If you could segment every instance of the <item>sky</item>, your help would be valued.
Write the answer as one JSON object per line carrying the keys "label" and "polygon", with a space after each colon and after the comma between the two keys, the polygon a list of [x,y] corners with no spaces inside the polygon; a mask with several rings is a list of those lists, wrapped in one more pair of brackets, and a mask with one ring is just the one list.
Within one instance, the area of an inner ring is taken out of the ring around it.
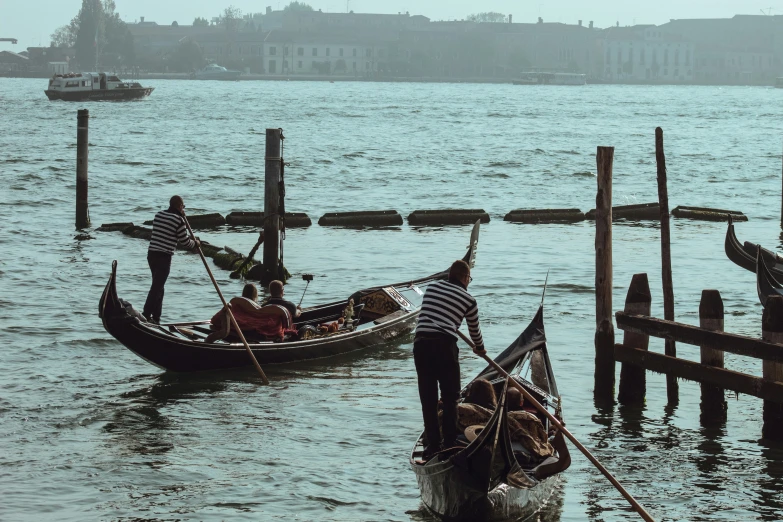
{"label": "sky", "polygon": [[[590,2],[583,0],[526,1],[514,0],[485,0],[481,2],[460,0],[304,0],[316,9],[331,12],[346,12],[346,8],[363,13],[390,13],[407,12],[426,16],[433,20],[459,20],[474,12],[495,11],[513,15],[513,22],[535,22],[539,16],[547,22],[577,23],[581,18],[585,25],[592,19],[597,27],[606,27],[619,22],[621,26],[639,24],[663,24],[674,18],[717,18],[730,17],[736,14],[762,14],[762,9],[767,13],[783,15],[783,0],[658,0],[654,1],[622,0],[601,0]],[[60,26],[67,24],[80,8],[82,0],[0,0],[0,38],[18,38],[18,45],[0,42],[0,50],[22,51],[31,46],[48,45],[51,33]],[[289,0],[115,0],[118,12],[125,21],[131,23],[144,16],[146,20],[166,24],[176,21],[181,24],[189,24],[197,17],[211,18],[218,15],[227,7],[233,5],[244,13],[263,12],[266,6],[281,10]]]}

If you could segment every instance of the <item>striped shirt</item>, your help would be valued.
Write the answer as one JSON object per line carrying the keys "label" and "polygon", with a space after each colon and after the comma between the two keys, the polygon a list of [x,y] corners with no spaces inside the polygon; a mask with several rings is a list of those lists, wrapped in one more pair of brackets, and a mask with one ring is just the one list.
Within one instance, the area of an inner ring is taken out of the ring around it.
{"label": "striped shirt", "polygon": [[452,282],[443,280],[429,285],[425,291],[416,329],[416,335],[423,334],[448,335],[458,339],[456,332],[459,328],[464,317],[468,325],[470,336],[478,349],[483,349],[483,341],[479,323],[477,301],[461,286]]}
{"label": "striped shirt", "polygon": [[149,247],[149,251],[160,252],[172,255],[175,251],[178,243],[185,246],[187,249],[191,249],[195,246],[195,242],[189,238],[187,232],[183,216],[170,209],[158,212],[154,217],[152,233]]}

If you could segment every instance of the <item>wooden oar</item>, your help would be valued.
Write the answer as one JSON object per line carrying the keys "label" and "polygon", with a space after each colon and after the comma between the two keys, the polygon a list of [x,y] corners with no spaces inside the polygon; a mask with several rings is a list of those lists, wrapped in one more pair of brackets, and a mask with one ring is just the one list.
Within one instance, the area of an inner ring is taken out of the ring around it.
{"label": "wooden oar", "polygon": [[[213,284],[222,302],[224,307],[227,311],[233,326],[244,345],[250,357],[261,377],[264,385],[269,385],[269,381],[253,353],[241,330],[218,285],[207,262],[205,256],[198,245],[197,250]],[[183,212],[182,216],[191,237],[194,241],[196,240],[188,221]]]}
{"label": "wooden oar", "polygon": [[[545,408],[520,384],[514,379],[499,365],[485,354],[480,356],[487,361],[500,375],[505,377],[521,392],[525,399],[546,416],[552,424],[566,436],[601,472],[617,489],[631,505],[636,512],[647,522],[654,522],[654,520],[644,508],[625,489],[614,477],[565,427],[560,421]],[[475,345],[470,338],[464,335],[461,331],[457,330],[457,332],[460,336],[471,348],[475,348]]]}

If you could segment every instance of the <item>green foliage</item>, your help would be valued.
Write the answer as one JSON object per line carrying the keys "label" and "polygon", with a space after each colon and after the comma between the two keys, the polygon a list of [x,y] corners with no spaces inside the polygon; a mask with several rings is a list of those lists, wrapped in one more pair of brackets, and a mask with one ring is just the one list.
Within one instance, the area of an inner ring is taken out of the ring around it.
{"label": "green foliage", "polygon": [[505,23],[508,21],[508,17],[502,13],[496,12],[482,12],[469,15],[466,19],[467,21],[483,23]]}
{"label": "green foliage", "polygon": [[238,31],[242,17],[242,10],[233,6],[226,7],[220,19],[220,23],[224,26],[226,30],[230,32],[234,32]]}
{"label": "green foliage", "polygon": [[205,27],[209,26],[209,21],[205,18],[204,18],[199,17],[195,18],[192,25],[195,27]]}
{"label": "green foliage", "polygon": [[314,9],[308,4],[301,2],[295,0],[286,5],[283,10],[285,12],[302,12],[313,11]]}
{"label": "green foliage", "polygon": [[56,47],[73,47],[75,44],[79,26],[79,20],[78,15],[73,18],[69,24],[60,27],[53,32],[50,37],[51,41],[50,45]]}
{"label": "green foliage", "polygon": [[78,14],[68,26],[63,26],[52,35],[52,44],[60,46],[74,45],[76,53],[76,58],[82,70],[89,70],[96,66],[99,56],[103,53],[110,54],[118,57],[122,63],[131,64],[135,62],[135,54],[133,44],[133,38],[127,26],[116,11],[116,3],[112,0],[82,0],[82,6]]}
{"label": "green foliage", "polygon": [[180,43],[176,51],[170,56],[168,65],[173,69],[179,72],[189,72],[200,68],[204,66],[205,62],[203,51],[201,47],[194,41],[188,39]]}

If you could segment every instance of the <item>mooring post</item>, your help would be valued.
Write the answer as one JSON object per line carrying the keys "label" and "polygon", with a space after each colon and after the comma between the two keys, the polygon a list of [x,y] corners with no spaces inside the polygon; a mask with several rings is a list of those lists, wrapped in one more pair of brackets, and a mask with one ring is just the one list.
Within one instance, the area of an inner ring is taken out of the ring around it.
{"label": "mooring post", "polygon": [[90,224],[88,205],[88,159],[89,137],[88,131],[89,119],[89,112],[86,108],[77,111],[77,157],[76,180],[76,229],[88,228]]}
{"label": "mooring post", "polygon": [[[769,296],[762,317],[762,339],[783,345],[783,296]],[[783,440],[783,404],[771,401],[765,400],[763,404],[763,426],[762,433],[764,438],[776,440]],[[763,360],[763,380],[783,382],[783,363]]]}
{"label": "mooring post", "polygon": [[[655,130],[655,146],[656,152],[657,174],[661,229],[661,236],[662,274],[664,305],[664,316],[666,320],[674,321],[674,301],[670,241],[669,210],[667,184],[667,176],[662,129],[658,126]],[[670,404],[678,402],[678,385],[676,377],[667,374],[667,396]],[[672,357],[676,357],[676,346],[674,340],[666,339],[665,344],[665,354]]]}
{"label": "mooring post", "polygon": [[[724,328],[724,306],[719,290],[705,289],[702,293],[699,309],[700,327],[709,330],[722,332]],[[708,384],[701,384],[701,419],[703,423],[725,422],[727,407],[723,389],[717,386]],[[701,356],[700,362],[705,365],[721,368],[724,368],[724,352],[702,344],[700,348]]]}
{"label": "mooring post", "polygon": [[614,345],[615,338],[612,318],[613,314],[612,305],[612,183],[613,147],[598,147],[596,159],[597,163],[596,230],[595,244],[596,262],[595,284],[596,290],[596,322],[597,328],[595,336],[595,383],[594,394],[596,399],[612,401],[615,380]]}
{"label": "mooring post", "polygon": [[[618,401],[624,405],[639,404],[644,402],[646,391],[646,373],[643,367],[624,362],[621,367]],[[651,294],[647,274],[642,272],[633,276],[626,298],[624,312],[630,314],[650,316],[651,310]],[[623,345],[628,347],[648,350],[650,336],[632,332],[624,332]]]}
{"label": "mooring post", "polygon": [[280,225],[279,210],[279,194],[281,157],[281,129],[266,129],[265,181],[264,222],[263,264],[264,272],[261,283],[266,286],[270,282],[278,277]]}

